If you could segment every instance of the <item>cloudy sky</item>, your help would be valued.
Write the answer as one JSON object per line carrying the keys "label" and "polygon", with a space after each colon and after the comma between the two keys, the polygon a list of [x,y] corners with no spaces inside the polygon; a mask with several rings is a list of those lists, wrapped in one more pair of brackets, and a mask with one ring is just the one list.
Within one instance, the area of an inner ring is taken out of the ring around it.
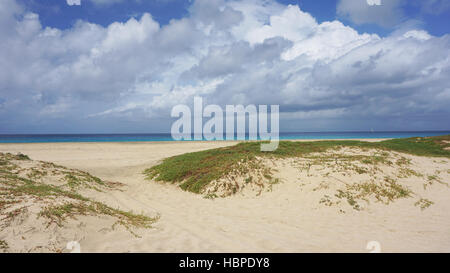
{"label": "cloudy sky", "polygon": [[138,133],[169,132],[174,119],[170,118],[170,110],[176,103],[192,104],[194,95],[202,96],[207,104],[279,104],[281,113],[280,129],[286,131],[450,130],[450,0],[323,0],[278,1],[272,0],[74,0],[0,0],[0,133]]}

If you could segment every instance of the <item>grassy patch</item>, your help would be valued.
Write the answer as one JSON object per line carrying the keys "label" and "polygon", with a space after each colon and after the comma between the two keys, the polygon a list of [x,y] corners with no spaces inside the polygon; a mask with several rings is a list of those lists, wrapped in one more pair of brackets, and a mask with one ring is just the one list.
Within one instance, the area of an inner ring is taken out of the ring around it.
{"label": "grassy patch", "polygon": [[[358,210],[358,212],[361,208],[357,201],[355,199],[354,195],[350,192],[348,191],[338,190],[338,192],[335,196],[340,199],[346,199],[349,205],[353,207],[353,209]],[[328,204],[331,205],[332,205],[332,203]]]}
{"label": "grassy patch", "polygon": [[21,181],[25,183],[19,184],[14,187],[8,189],[11,194],[17,197],[25,196],[26,195],[31,196],[35,198],[41,199],[45,197],[65,197],[77,200],[84,201],[89,200],[83,197],[77,193],[73,192],[65,191],[58,187],[46,184],[36,182],[18,177],[15,177],[17,181]]}
{"label": "grassy patch", "polygon": [[9,249],[8,243],[6,241],[2,240],[0,240],[0,250],[5,251]]}
{"label": "grassy patch", "polygon": [[[162,164],[158,165],[146,170],[145,173],[149,179],[154,179],[158,181],[165,181],[174,183],[181,182],[180,187],[185,190],[197,193],[200,193],[203,188],[212,181],[217,180],[229,174],[234,171],[238,171],[241,175],[249,172],[251,167],[245,163],[255,163],[256,155],[250,150],[246,151],[242,144],[232,147],[185,154],[178,156],[165,159]],[[256,169],[258,166],[254,165]]]}
{"label": "grassy patch", "polygon": [[450,151],[445,149],[450,147],[450,135],[445,136],[427,137],[422,137],[402,139],[396,139],[379,142],[378,145],[388,149],[400,152],[408,153],[414,155],[422,156],[439,157],[450,157]]}
{"label": "grassy patch", "polygon": [[396,161],[396,164],[399,166],[403,166],[412,164],[411,163],[411,159],[408,159],[404,157],[402,157]]}
{"label": "grassy patch", "polygon": [[430,175],[427,177],[429,181],[439,181],[439,180],[438,176],[434,175]]}
{"label": "grassy patch", "polygon": [[2,222],[0,224],[7,225],[16,217],[22,214],[27,209],[23,204],[33,199],[33,205],[64,202],[62,205],[54,205],[46,206],[39,212],[38,216],[48,219],[50,224],[54,223],[61,227],[67,218],[74,218],[78,215],[108,215],[117,219],[117,223],[122,225],[129,229],[132,227],[143,228],[149,228],[159,217],[150,217],[140,214],[136,214],[112,208],[102,203],[91,200],[77,193],[76,189],[80,184],[92,189],[91,183],[110,186],[98,178],[93,176],[88,173],[76,170],[69,170],[50,163],[41,162],[41,166],[45,166],[54,172],[67,174],[64,178],[67,184],[59,187],[34,180],[36,178],[44,179],[48,169],[39,170],[31,169],[26,178],[14,172],[12,160],[28,160],[26,156],[22,155],[18,159],[17,155],[6,154],[0,153],[0,160],[6,164],[0,165],[0,214]]}
{"label": "grassy patch", "polygon": [[364,201],[368,202],[370,198],[375,198],[377,201],[387,205],[388,204],[398,199],[410,197],[412,193],[409,189],[399,184],[394,180],[386,176],[382,183],[370,182],[358,183],[347,185],[346,190],[338,190],[338,192],[335,196],[340,199],[346,199],[350,206],[351,206],[356,210],[360,210],[361,208],[359,201]]}
{"label": "grassy patch", "polygon": [[332,206],[339,203],[339,201],[337,202],[333,202],[330,196],[328,195],[324,195],[322,199],[319,202],[319,204],[323,204],[323,205],[331,207]]}
{"label": "grassy patch", "polygon": [[2,161],[20,160],[31,160],[28,156],[21,153],[16,154],[6,153],[0,153],[1,155]]}
{"label": "grassy patch", "polygon": [[40,217],[43,217],[49,220],[49,224],[54,223],[61,227],[68,218],[76,219],[76,216],[83,215],[107,215],[118,219],[117,223],[122,225],[129,229],[130,227],[147,228],[151,228],[151,225],[157,221],[160,217],[150,217],[140,214],[136,214],[112,208],[99,202],[90,201],[86,202],[71,202],[61,205],[49,206],[43,209],[39,214]]}
{"label": "grassy patch", "polygon": [[107,184],[100,179],[96,177],[89,174],[89,173],[74,170],[70,170],[68,171],[64,171],[61,173],[65,174],[64,179],[67,183],[66,185],[70,188],[72,189],[76,189],[80,187],[83,187],[96,190],[101,191],[96,185],[100,185],[105,186]]}
{"label": "grassy patch", "polygon": [[19,160],[31,160],[28,156],[21,153],[17,154],[14,158],[14,159]]}
{"label": "grassy patch", "polygon": [[209,193],[205,195],[202,197],[206,199],[210,199],[212,200],[218,198],[218,196],[214,193]]}
{"label": "grassy patch", "polygon": [[441,181],[441,179],[436,175],[428,175],[427,178],[427,183],[424,184],[424,189],[427,189],[428,186],[432,186],[436,181],[438,183],[446,186],[449,187],[449,184],[445,182]]}
{"label": "grassy patch", "polygon": [[431,201],[430,200],[421,198],[421,199],[414,204],[415,206],[419,206],[421,209],[422,210],[423,210],[429,207],[435,203]]}
{"label": "grassy patch", "polygon": [[401,166],[398,171],[398,177],[401,178],[407,178],[412,176],[419,177],[423,177],[423,174],[421,174],[411,169],[407,168],[402,168]]}
{"label": "grassy patch", "polygon": [[28,178],[33,179],[38,179],[42,177],[47,175],[47,172],[45,171],[39,170],[35,168],[31,168],[30,172],[27,175]]}
{"label": "grassy patch", "polygon": [[[199,193],[211,182],[227,176],[234,171],[238,171],[239,174],[244,175],[255,168],[260,168],[256,162],[259,157],[285,158],[292,157],[304,157],[312,153],[326,152],[328,150],[346,147],[352,147],[364,149],[378,149],[384,151],[378,156],[360,158],[362,163],[375,165],[380,163],[390,165],[394,164],[387,160],[386,151],[396,151],[421,156],[444,157],[450,158],[450,151],[444,149],[450,146],[450,135],[444,136],[420,138],[396,139],[379,142],[345,141],[323,141],[305,142],[281,141],[277,150],[273,152],[260,152],[260,142],[244,142],[233,146],[185,154],[164,159],[162,163],[148,169],[144,172],[148,179],[173,183],[180,183],[180,187],[184,190]],[[405,159],[395,163],[399,165],[407,165],[409,160]],[[358,167],[357,172],[362,174],[368,170]]]}

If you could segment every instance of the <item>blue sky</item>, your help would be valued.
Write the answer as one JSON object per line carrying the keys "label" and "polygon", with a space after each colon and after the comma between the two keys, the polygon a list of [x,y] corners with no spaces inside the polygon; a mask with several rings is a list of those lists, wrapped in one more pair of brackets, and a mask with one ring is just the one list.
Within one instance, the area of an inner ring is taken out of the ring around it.
{"label": "blue sky", "polygon": [[[163,25],[168,24],[171,19],[179,19],[188,14],[188,9],[193,0],[159,0],[123,1],[107,4],[108,0],[104,0],[106,3],[97,4],[88,0],[81,1],[81,5],[74,5],[70,6],[63,0],[20,0],[29,10],[40,15],[40,19],[43,26],[47,26],[65,29],[72,27],[77,20],[84,20],[105,26],[117,21],[125,22],[132,16],[137,17],[141,15],[145,12],[151,13],[154,19]],[[299,5],[302,10],[307,12],[314,16],[319,22],[328,21],[339,19],[361,32],[374,32],[380,35],[386,36],[398,26],[386,27],[381,27],[375,23],[356,24],[336,13],[338,0],[278,0],[278,2],[287,5]],[[448,4],[446,10],[436,13],[425,12],[419,2],[423,0],[404,1],[401,6],[405,17],[403,21],[414,20],[431,34],[440,36],[448,33],[449,15]],[[433,5],[441,5],[437,3]]]}
{"label": "blue sky", "polygon": [[284,0],[81,0],[80,5],[67,5],[75,0],[5,0],[0,3],[0,98],[0,133],[129,133],[168,132],[171,126],[170,109],[178,103],[191,104],[194,96],[202,96],[210,104],[279,104],[281,112],[281,131],[407,130],[449,130],[450,104],[450,34],[450,1],[444,0],[302,0],[298,1]]}

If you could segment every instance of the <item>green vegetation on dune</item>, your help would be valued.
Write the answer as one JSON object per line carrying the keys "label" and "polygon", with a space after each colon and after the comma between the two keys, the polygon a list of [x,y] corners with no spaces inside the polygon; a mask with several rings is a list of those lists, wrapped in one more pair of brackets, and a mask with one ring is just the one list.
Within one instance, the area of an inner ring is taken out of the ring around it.
{"label": "green vegetation on dune", "polygon": [[196,193],[200,193],[210,182],[221,178],[227,175],[234,170],[241,168],[244,175],[247,170],[243,166],[246,164],[256,163],[258,157],[276,157],[280,158],[299,157],[307,156],[312,153],[326,152],[327,150],[345,147],[352,147],[366,149],[376,149],[406,153],[419,156],[442,157],[446,157],[450,158],[450,135],[445,136],[431,137],[422,137],[402,139],[395,139],[378,142],[348,141],[315,141],[307,142],[281,141],[277,150],[273,152],[260,152],[260,146],[261,142],[246,142],[240,143],[234,146],[185,154],[164,159],[161,164],[151,167],[144,172],[148,179],[154,179],[160,181],[175,183],[179,183],[182,189]]}
{"label": "green vegetation on dune", "polygon": [[[106,189],[111,189],[110,183],[105,182],[100,179],[85,172],[70,169],[47,162],[33,162],[42,169],[35,169],[38,167],[20,167],[20,160],[27,160],[33,163],[27,156],[21,154],[15,155],[7,153],[0,153],[0,228],[6,228],[14,218],[25,212],[29,206],[29,201],[34,201],[32,204],[43,208],[36,216],[41,217],[47,220],[49,225],[53,223],[62,227],[66,219],[70,218],[74,219],[78,216],[83,215],[100,216],[98,215],[110,216],[116,220],[116,224],[120,224],[132,232],[130,228],[134,227],[141,228],[150,228],[152,224],[156,222],[159,217],[150,217],[140,214],[135,214],[110,207],[100,202],[95,201],[80,195],[77,191],[78,188],[99,190],[94,186],[102,186]],[[50,179],[49,174],[61,176],[61,186],[46,184],[45,181]],[[4,247],[2,241],[0,241],[0,249]],[[29,175],[30,171],[34,171],[34,175]]]}
{"label": "green vegetation on dune", "polygon": [[450,157],[450,135],[444,135],[446,136],[428,137],[411,138],[403,139],[396,139],[388,140],[377,143],[373,143],[374,146],[380,146],[377,148],[381,148],[394,151],[408,153],[413,155],[435,157]]}
{"label": "green vegetation on dune", "polygon": [[0,240],[0,250],[4,252],[8,250],[9,247],[7,242],[3,240]]}
{"label": "green vegetation on dune", "polygon": [[112,208],[102,203],[87,200],[87,202],[67,202],[62,205],[54,205],[45,207],[39,214],[38,217],[43,217],[49,220],[49,225],[53,223],[57,224],[57,225],[62,227],[67,218],[75,218],[80,215],[86,216],[87,215],[107,215],[116,218],[117,220],[116,224],[121,224],[130,230],[130,227],[147,228],[151,228],[151,225],[157,221],[160,217],[151,218],[141,214],[136,214]]}
{"label": "green vegetation on dune", "polygon": [[185,190],[198,193],[211,181],[218,179],[227,174],[236,167],[238,162],[244,162],[251,161],[256,158],[253,149],[256,143],[247,143],[248,145],[239,144],[235,146],[226,148],[216,149],[193,153],[189,153],[165,159],[162,164],[153,167],[145,171],[149,178],[154,178],[159,181],[178,182],[184,182],[179,186]]}

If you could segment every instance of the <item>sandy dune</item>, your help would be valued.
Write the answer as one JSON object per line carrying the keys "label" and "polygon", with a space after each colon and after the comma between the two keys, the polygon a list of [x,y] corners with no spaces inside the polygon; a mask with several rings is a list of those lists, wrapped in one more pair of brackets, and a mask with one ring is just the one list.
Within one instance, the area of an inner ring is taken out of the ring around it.
{"label": "sandy dune", "polygon": [[[444,184],[438,183],[425,190],[421,184],[413,185],[418,178],[410,178],[406,181],[422,195],[435,203],[424,211],[415,206],[418,196],[398,200],[388,205],[373,203],[362,211],[353,210],[348,206],[328,207],[318,202],[324,193],[315,190],[323,181],[323,177],[305,175],[285,162],[277,164],[282,182],[260,196],[240,194],[230,197],[211,200],[180,190],[177,186],[158,183],[145,180],[142,171],[166,157],[189,152],[232,145],[234,142],[208,142],[162,143],[89,143],[29,144],[0,144],[0,152],[23,153],[33,159],[53,162],[57,164],[86,171],[105,180],[118,181],[126,185],[123,190],[97,194],[92,197],[113,207],[151,215],[159,213],[161,217],[153,229],[139,230],[140,238],[133,236],[125,230],[95,230],[99,226],[90,219],[85,218],[84,228],[69,221],[67,228],[74,230],[65,234],[56,234],[61,240],[78,240],[84,252],[368,252],[366,246],[369,241],[379,241],[382,252],[450,252],[450,189]],[[433,159],[410,156],[404,156],[411,159],[415,167],[430,175],[438,171],[443,182],[450,182],[449,170],[450,164],[448,159]],[[338,211],[344,208],[345,214]]]}

